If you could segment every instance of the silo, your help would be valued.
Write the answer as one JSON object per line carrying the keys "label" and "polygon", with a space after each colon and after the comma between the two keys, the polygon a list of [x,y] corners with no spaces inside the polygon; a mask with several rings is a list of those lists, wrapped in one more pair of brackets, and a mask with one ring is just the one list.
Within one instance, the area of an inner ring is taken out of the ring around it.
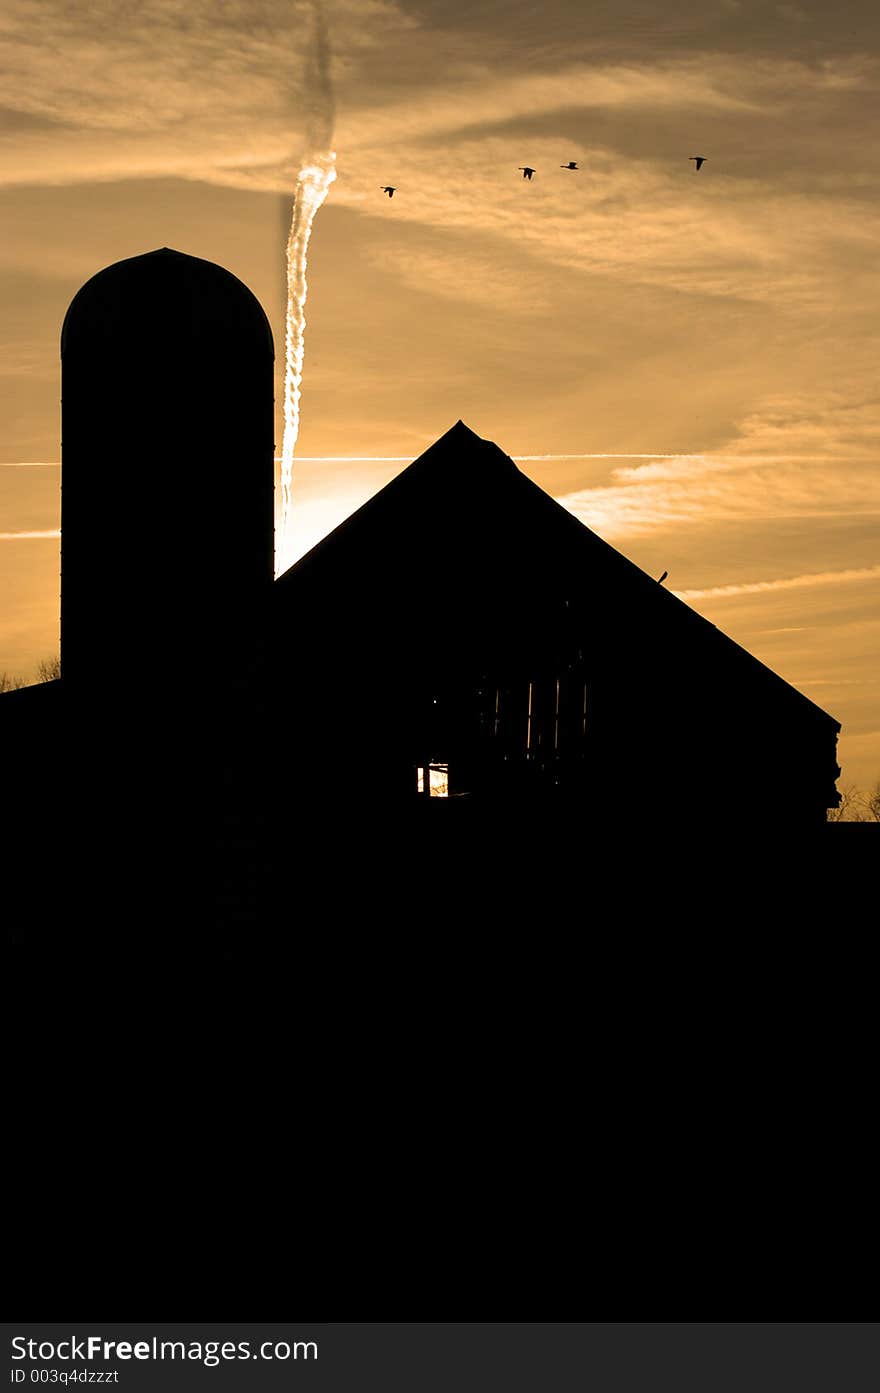
{"label": "silo", "polygon": [[250,663],[248,611],[264,601],[273,578],[273,341],[268,321],[257,299],[239,279],[214,264],[166,248],[111,265],[89,280],[71,302],[62,330],[62,544],[61,623],[62,672],[67,689],[126,683],[179,684],[190,674],[215,670],[237,678]]}
{"label": "silo", "polygon": [[62,683],[70,727],[63,775],[80,902],[94,904],[97,921],[107,926],[137,922],[150,928],[175,920],[209,925],[229,918],[228,904],[254,898],[248,883],[259,847],[268,783],[264,638],[273,577],[274,352],[270,325],[256,298],[235,276],[213,263],[164,249],[110,265],[85,284],[70,305],[62,330],[62,539],[61,626]]}

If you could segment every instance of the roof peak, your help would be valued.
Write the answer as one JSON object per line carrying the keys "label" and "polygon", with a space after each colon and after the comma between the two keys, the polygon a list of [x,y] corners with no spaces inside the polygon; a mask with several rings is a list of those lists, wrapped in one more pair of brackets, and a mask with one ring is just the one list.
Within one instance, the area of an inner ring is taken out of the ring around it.
{"label": "roof peak", "polygon": [[509,464],[515,469],[513,462],[494,441],[481,437],[460,419],[412,462],[410,469],[425,461],[435,462],[448,454],[451,446],[455,448],[456,458],[460,459],[463,451],[470,458],[477,450],[485,457],[494,458],[496,462]]}
{"label": "roof peak", "polygon": [[456,422],[432,443],[423,454],[445,443],[490,445],[494,443],[486,440],[478,435],[459,418]]}

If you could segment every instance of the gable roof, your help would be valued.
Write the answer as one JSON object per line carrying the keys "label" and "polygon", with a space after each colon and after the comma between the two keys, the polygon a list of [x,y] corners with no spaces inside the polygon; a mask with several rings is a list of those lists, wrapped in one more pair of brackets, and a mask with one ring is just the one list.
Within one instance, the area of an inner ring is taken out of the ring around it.
{"label": "gable roof", "polygon": [[602,604],[612,595],[616,611],[635,616],[704,656],[707,666],[725,665],[738,680],[763,688],[768,699],[794,701],[802,718],[813,718],[840,731],[839,722],[607,543],[525,475],[495,443],[480,438],[460,420],[433,445],[275,581],[276,602],[283,608],[306,588],[312,605],[323,588],[335,592],[343,579],[357,588],[359,576],[390,569],[400,585],[417,584],[420,538],[428,526],[449,545],[437,560],[437,574],[449,576],[479,549],[491,555],[486,568],[496,574],[501,566],[507,584],[513,570],[531,570],[543,578],[557,576],[562,584],[588,587]]}

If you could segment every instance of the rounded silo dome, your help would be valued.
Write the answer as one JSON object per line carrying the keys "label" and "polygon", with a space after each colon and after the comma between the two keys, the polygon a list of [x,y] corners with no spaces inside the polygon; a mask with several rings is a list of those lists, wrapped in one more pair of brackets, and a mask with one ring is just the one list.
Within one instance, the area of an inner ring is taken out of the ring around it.
{"label": "rounded silo dome", "polygon": [[183,328],[188,339],[244,335],[253,351],[259,351],[258,344],[270,359],[275,359],[270,324],[257,298],[242,281],[220,265],[167,248],[163,248],[115,263],[93,275],[75,295],[64,318],[61,334],[61,357],[78,352],[84,344],[91,351],[102,342],[117,348],[121,337],[136,351],[138,341],[130,339],[135,317],[139,322],[145,341],[158,340],[165,352],[174,348],[174,341],[165,336],[172,330],[176,340]]}

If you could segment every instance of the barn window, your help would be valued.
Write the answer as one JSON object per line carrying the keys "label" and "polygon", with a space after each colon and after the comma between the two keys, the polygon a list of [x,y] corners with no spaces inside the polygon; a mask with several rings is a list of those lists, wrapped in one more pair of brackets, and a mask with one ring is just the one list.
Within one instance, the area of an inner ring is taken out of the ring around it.
{"label": "barn window", "polygon": [[432,763],[430,766],[417,768],[417,788],[419,793],[423,795],[427,792],[429,797],[449,797],[449,769],[448,764]]}

